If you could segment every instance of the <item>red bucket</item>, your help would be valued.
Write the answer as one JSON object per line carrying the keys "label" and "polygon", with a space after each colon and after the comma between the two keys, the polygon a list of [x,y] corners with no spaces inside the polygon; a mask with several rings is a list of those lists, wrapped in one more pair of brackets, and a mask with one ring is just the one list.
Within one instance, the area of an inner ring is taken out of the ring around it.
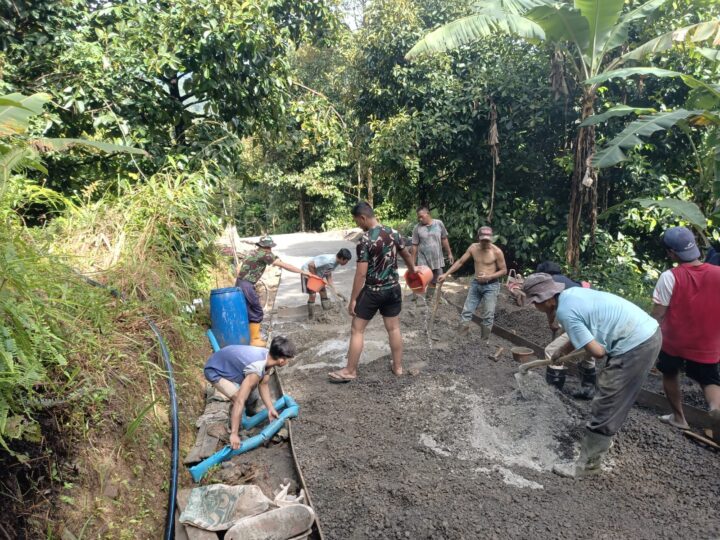
{"label": "red bucket", "polygon": [[317,293],[324,289],[326,285],[322,278],[312,275],[307,278],[306,288],[310,291]]}
{"label": "red bucket", "polygon": [[420,294],[425,292],[433,277],[433,273],[430,268],[423,266],[416,266],[416,274],[411,274],[407,270],[404,276],[406,282],[413,292]]}

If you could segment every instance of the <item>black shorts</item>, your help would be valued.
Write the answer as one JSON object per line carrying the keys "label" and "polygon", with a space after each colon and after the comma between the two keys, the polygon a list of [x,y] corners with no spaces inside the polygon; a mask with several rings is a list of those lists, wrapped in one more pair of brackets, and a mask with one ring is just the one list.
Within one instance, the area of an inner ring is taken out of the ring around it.
{"label": "black shorts", "polygon": [[365,320],[371,320],[379,310],[382,317],[396,317],[401,313],[402,301],[401,286],[397,285],[393,287],[385,290],[375,291],[363,288],[358,296],[355,308],[355,313],[358,318]]}
{"label": "black shorts", "polygon": [[711,364],[701,363],[685,359],[681,357],[673,356],[661,351],[657,365],[657,369],[662,373],[669,376],[677,375],[681,370],[685,371],[687,376],[694,380],[702,386],[711,385],[720,385],[720,372],[718,363]]}

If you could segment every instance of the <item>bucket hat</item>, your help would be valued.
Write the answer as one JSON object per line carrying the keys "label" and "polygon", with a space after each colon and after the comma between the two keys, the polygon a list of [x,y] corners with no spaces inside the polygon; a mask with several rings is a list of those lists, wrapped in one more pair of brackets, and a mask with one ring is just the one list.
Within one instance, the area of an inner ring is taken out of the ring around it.
{"label": "bucket hat", "polygon": [[565,289],[565,285],[554,281],[551,275],[546,273],[534,273],[527,277],[524,282],[522,290],[526,297],[526,301],[530,303],[541,303],[553,297]]}
{"label": "bucket hat", "polygon": [[275,247],[276,245],[271,236],[267,235],[262,237],[261,237],[256,244],[258,247],[271,248]]}

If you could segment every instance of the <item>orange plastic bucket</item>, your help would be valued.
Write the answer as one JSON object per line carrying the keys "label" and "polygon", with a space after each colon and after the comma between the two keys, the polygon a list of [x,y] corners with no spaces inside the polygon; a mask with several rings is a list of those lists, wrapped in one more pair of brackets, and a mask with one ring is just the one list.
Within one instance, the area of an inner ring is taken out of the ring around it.
{"label": "orange plastic bucket", "polygon": [[433,273],[430,268],[423,266],[416,266],[417,274],[411,274],[407,270],[404,276],[406,282],[413,292],[418,293],[424,293],[433,278]]}
{"label": "orange plastic bucket", "polygon": [[312,275],[307,278],[306,288],[310,291],[315,292],[319,292],[324,289],[326,285],[322,278]]}

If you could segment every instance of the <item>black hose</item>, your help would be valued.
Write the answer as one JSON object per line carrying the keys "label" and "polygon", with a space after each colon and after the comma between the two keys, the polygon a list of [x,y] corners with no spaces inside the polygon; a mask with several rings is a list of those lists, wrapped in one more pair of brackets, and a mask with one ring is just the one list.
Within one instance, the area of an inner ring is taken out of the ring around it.
{"label": "black hose", "polygon": [[[174,540],[175,532],[174,522],[176,507],[179,461],[179,427],[177,401],[174,374],[171,359],[164,339],[153,320],[146,316],[144,317],[154,334],[160,347],[161,355],[165,364],[167,375],[171,414],[171,423],[172,427],[170,488],[168,498],[168,504],[165,522],[164,540]],[[125,298],[123,294],[117,290],[85,276],[78,271],[73,269],[77,275],[90,285],[108,290],[110,294],[124,302]]]}
{"label": "black hose", "polygon": [[168,498],[168,505],[165,523],[165,532],[164,536],[165,540],[174,540],[174,520],[176,505],[179,459],[179,431],[178,412],[173,368],[165,341],[153,321],[146,316],[146,320],[157,338],[165,364],[167,374],[168,388],[170,399],[172,430],[172,444],[170,487]]}

